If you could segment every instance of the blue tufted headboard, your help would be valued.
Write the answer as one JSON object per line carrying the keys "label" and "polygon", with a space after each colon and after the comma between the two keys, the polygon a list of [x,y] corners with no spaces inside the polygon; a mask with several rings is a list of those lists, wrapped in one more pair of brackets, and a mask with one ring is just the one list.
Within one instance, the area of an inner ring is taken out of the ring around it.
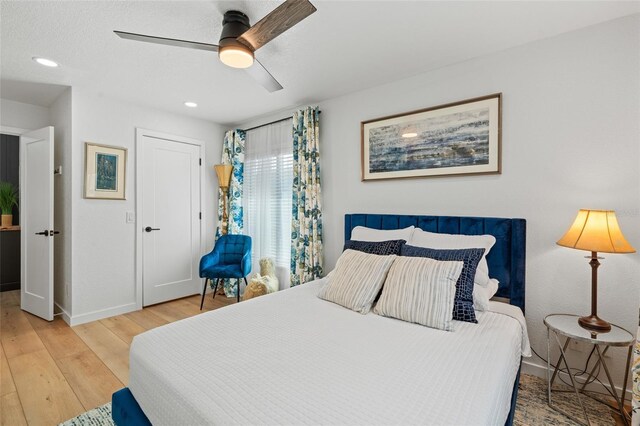
{"label": "blue tufted headboard", "polygon": [[497,279],[500,283],[498,292],[496,296],[509,299],[510,304],[518,306],[524,313],[525,305],[525,267],[526,245],[526,219],[471,217],[437,216],[362,214],[345,214],[345,241],[350,239],[352,229],[357,226],[364,226],[376,229],[401,229],[412,225],[425,231],[439,233],[473,235],[490,234],[496,238],[496,243],[490,251],[487,257],[490,277]]}

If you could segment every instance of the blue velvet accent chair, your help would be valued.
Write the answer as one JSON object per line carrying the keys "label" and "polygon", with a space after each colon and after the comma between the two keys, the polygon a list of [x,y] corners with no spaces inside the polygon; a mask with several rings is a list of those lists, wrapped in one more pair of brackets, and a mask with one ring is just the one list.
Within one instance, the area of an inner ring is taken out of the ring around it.
{"label": "blue velvet accent chair", "polygon": [[251,237],[243,235],[223,235],[218,238],[212,251],[201,258],[199,269],[199,274],[201,278],[205,278],[205,280],[200,309],[202,310],[207,285],[209,280],[216,280],[213,296],[215,298],[218,286],[223,279],[236,279],[238,288],[237,295],[238,303],[240,300],[240,279],[244,279],[245,285],[247,285],[246,277],[250,274],[252,267],[251,254],[252,242]]}

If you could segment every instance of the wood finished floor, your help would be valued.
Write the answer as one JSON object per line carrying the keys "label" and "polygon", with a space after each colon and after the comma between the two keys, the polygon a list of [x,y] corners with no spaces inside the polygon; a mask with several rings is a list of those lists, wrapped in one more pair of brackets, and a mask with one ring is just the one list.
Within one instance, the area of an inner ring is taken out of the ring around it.
{"label": "wood finished floor", "polygon": [[[112,393],[128,384],[129,368],[129,346],[134,336],[153,328],[199,314],[200,295],[193,296],[149,307],[142,310],[73,327],[69,327],[60,317],[50,323],[21,310],[19,291],[0,292],[0,426],[24,425],[51,426],[110,401]],[[205,300],[204,312],[235,303],[235,299],[217,295],[214,301],[209,293]]]}

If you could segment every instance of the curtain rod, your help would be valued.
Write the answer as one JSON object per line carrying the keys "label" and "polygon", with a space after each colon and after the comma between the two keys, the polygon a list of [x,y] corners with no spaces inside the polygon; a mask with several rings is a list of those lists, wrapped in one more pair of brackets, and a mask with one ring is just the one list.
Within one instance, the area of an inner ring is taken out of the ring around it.
{"label": "curtain rod", "polygon": [[[257,129],[263,127],[281,122],[292,119],[292,116],[290,116],[263,124],[252,127],[248,129],[241,129],[244,130],[246,132]],[[318,111],[318,114],[321,114],[322,111]]]}

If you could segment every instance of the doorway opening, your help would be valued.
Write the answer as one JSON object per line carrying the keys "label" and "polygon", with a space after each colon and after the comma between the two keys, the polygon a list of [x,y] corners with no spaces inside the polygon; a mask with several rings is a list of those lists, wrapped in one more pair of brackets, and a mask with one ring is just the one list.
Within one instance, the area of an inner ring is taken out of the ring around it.
{"label": "doorway opening", "polygon": [[0,195],[1,198],[6,200],[7,206],[0,205],[2,211],[2,221],[0,227],[0,292],[20,289],[20,218],[18,190],[19,182],[20,137],[16,135],[1,133],[0,138],[0,191],[11,192],[16,199],[16,204],[12,204],[7,198],[8,194]]}

